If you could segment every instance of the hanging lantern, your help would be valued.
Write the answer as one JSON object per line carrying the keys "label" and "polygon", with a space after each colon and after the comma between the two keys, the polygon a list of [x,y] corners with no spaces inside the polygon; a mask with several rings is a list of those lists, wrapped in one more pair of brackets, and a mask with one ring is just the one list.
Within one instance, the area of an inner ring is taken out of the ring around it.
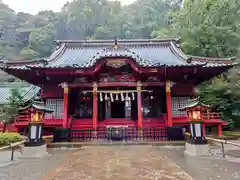
{"label": "hanging lantern", "polygon": [[112,103],[114,101],[112,93],[110,93],[110,98]]}
{"label": "hanging lantern", "polygon": [[102,103],[103,100],[103,96],[101,92],[100,94],[100,100]]}
{"label": "hanging lantern", "polygon": [[118,94],[116,94],[116,96],[115,100],[118,101],[119,99]]}
{"label": "hanging lantern", "polygon": [[126,95],[125,99],[126,101],[129,100],[129,96],[127,92]]}
{"label": "hanging lantern", "polygon": [[125,104],[127,108],[129,105],[129,101],[125,101]]}
{"label": "hanging lantern", "polygon": [[108,99],[107,93],[105,93],[105,97],[104,98],[106,102]]}
{"label": "hanging lantern", "polygon": [[122,92],[121,95],[121,101],[124,101],[124,96]]}
{"label": "hanging lantern", "polygon": [[135,100],[135,95],[133,91],[132,94],[132,100]]}

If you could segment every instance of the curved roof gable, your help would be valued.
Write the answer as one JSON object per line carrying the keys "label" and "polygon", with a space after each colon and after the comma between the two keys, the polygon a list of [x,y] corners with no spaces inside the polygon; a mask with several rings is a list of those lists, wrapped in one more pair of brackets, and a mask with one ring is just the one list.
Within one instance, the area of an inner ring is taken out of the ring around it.
{"label": "curved roof gable", "polygon": [[[148,39],[142,40],[130,39],[128,40],[102,40],[64,41],[57,41],[58,45],[56,49],[51,56],[43,60],[29,63],[26,62],[25,64],[21,63],[14,64],[14,68],[22,69],[35,68],[33,67],[42,68],[88,68],[94,66],[97,61],[105,58],[112,57],[124,57],[134,59],[139,66],[144,67],[162,67],[160,66],[176,67],[180,66],[180,67],[197,65],[209,67],[222,66],[228,66],[233,64],[225,62],[231,62],[231,59],[224,59],[220,62],[214,61],[208,62],[209,58],[205,58],[193,56],[189,56],[184,54],[179,47],[179,39],[166,39],[154,40]],[[13,63],[9,64],[5,63],[8,67],[13,65]],[[204,61],[201,59],[205,59]]]}

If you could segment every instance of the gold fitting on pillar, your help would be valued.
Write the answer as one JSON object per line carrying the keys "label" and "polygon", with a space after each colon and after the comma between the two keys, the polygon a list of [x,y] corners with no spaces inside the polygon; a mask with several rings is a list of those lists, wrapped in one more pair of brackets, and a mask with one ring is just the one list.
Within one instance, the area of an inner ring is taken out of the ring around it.
{"label": "gold fitting on pillar", "polygon": [[98,87],[96,82],[94,82],[93,85],[93,95],[96,96],[98,91]]}
{"label": "gold fitting on pillar", "polygon": [[165,85],[166,89],[166,92],[171,92],[171,84],[172,86],[171,81],[166,81]]}
{"label": "gold fitting on pillar", "polygon": [[68,94],[69,90],[69,88],[67,87],[65,88],[64,89],[64,94]]}
{"label": "gold fitting on pillar", "polygon": [[137,92],[140,92],[142,89],[142,85],[141,81],[138,81],[137,84]]}
{"label": "gold fitting on pillar", "polygon": [[69,90],[68,85],[66,82],[62,83],[61,85],[64,90],[64,94],[68,94]]}

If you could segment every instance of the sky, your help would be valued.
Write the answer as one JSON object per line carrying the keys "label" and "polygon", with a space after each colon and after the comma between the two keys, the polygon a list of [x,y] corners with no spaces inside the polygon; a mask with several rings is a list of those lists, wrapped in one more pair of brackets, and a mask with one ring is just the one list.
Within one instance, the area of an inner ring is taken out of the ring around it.
{"label": "sky", "polygon": [[[24,12],[32,14],[36,14],[40,11],[44,10],[48,10],[59,11],[64,4],[68,1],[73,1],[71,0],[2,0],[2,2],[6,4],[17,12]],[[131,4],[131,3],[136,0],[119,0],[121,1],[123,5]],[[111,0],[113,1],[115,0]]]}

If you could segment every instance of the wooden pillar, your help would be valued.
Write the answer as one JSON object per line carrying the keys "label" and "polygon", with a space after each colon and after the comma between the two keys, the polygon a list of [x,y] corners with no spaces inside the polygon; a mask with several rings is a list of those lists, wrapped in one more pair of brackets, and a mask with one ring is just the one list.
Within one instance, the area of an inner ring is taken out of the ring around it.
{"label": "wooden pillar", "polygon": [[206,136],[206,125],[204,123],[202,124],[203,136]]}
{"label": "wooden pillar", "polygon": [[220,122],[218,125],[218,136],[222,136],[222,124]]}
{"label": "wooden pillar", "polygon": [[141,91],[142,87],[141,87],[142,85],[140,81],[138,81],[137,84],[137,100],[138,114],[138,129],[141,130],[142,128],[142,93]]}
{"label": "wooden pillar", "polygon": [[69,93],[69,88],[67,83],[63,83],[62,88],[63,86],[64,92],[64,98],[63,96],[64,100],[64,108],[63,113],[64,111],[63,120],[63,126],[64,128],[68,128],[68,109]]}
{"label": "wooden pillar", "polygon": [[170,81],[166,81],[165,85],[166,91],[166,98],[167,114],[167,124],[170,128],[172,125],[172,107],[171,92],[171,83]]}
{"label": "wooden pillar", "polygon": [[97,130],[97,126],[98,110],[98,95],[97,91],[98,89],[97,84],[98,83],[94,82],[93,87],[93,129],[96,130]]}

